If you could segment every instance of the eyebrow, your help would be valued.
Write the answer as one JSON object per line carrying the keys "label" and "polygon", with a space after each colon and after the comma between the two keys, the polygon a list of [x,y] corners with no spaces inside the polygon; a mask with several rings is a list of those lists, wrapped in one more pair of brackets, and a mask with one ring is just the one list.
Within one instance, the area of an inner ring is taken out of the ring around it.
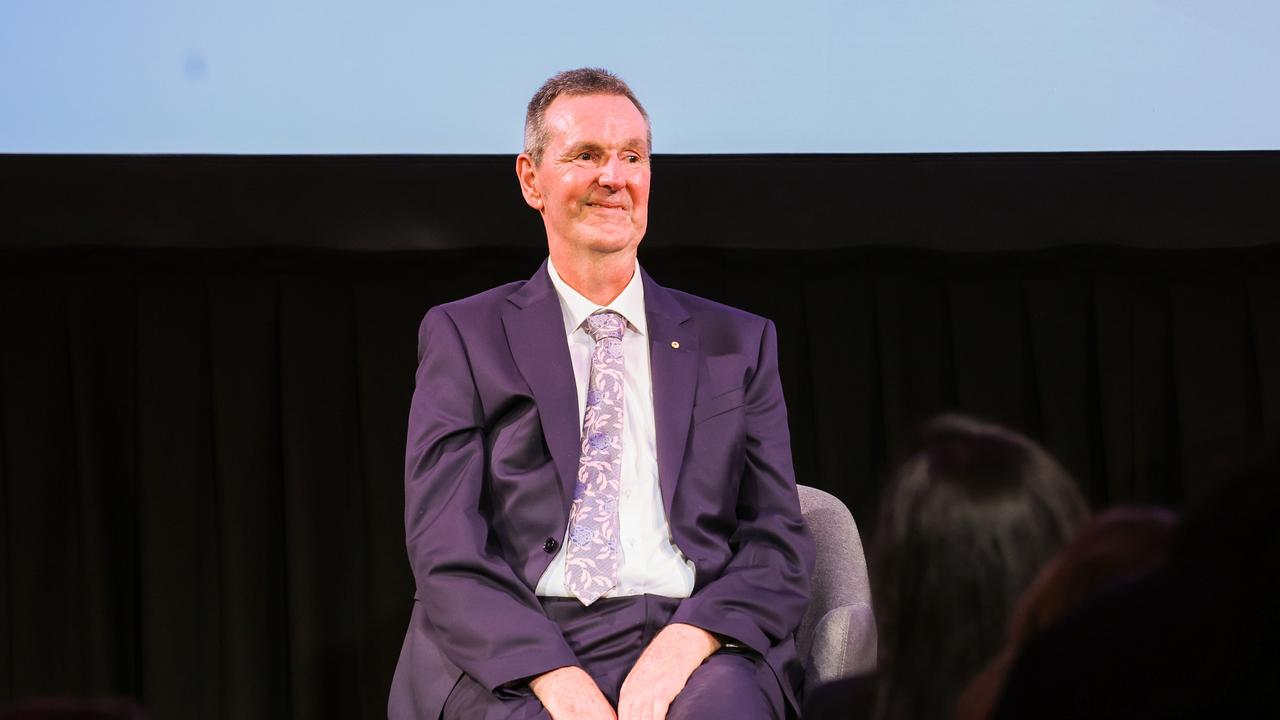
{"label": "eyebrow", "polygon": [[[588,141],[584,141],[572,145],[569,150],[570,154],[574,154],[583,150],[602,151],[605,149],[599,143]],[[624,141],[621,146],[623,149],[640,148],[648,153],[648,145],[647,140],[640,138],[629,138]]]}

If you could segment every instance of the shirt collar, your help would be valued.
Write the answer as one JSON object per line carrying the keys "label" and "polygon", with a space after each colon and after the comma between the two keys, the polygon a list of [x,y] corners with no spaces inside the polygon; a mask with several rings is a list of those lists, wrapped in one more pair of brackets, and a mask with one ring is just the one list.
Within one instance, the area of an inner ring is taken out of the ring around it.
{"label": "shirt collar", "polygon": [[607,309],[619,313],[628,323],[631,328],[642,335],[647,335],[647,321],[645,313],[644,290],[638,260],[631,279],[621,293],[607,306],[597,305],[572,288],[561,278],[552,261],[547,258],[547,271],[559,299],[567,337],[579,329],[588,316],[601,309]]}

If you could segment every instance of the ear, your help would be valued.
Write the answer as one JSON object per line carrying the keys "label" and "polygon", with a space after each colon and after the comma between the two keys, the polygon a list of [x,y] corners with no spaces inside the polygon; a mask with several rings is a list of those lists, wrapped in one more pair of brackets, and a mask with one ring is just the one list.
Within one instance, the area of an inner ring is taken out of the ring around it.
{"label": "ear", "polygon": [[526,153],[521,153],[516,160],[516,172],[524,198],[529,206],[536,210],[541,211],[545,205],[537,181],[537,168],[532,158]]}

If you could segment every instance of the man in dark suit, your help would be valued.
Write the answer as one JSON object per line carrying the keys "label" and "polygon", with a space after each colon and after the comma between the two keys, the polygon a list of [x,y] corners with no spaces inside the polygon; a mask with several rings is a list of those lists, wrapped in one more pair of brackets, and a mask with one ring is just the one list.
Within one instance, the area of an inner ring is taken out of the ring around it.
{"label": "man in dark suit", "polygon": [[388,703],[390,718],[550,718],[560,720],[720,717],[776,719],[795,714],[799,669],[792,636],[807,602],[814,552],[799,512],[772,323],[760,317],[659,286],[640,269],[635,256],[647,224],[651,137],[647,115],[626,84],[604,70],[585,69],[563,72],[545,83],[528,106],[525,147],[516,167],[524,199],[544,217],[550,257],[532,278],[429,310],[419,330],[419,364],[409,422],[406,464],[406,535],[418,594]]}

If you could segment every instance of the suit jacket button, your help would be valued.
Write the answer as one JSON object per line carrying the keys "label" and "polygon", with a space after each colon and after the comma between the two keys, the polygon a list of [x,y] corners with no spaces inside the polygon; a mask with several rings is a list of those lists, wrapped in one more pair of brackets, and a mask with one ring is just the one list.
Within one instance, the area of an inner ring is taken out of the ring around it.
{"label": "suit jacket button", "polygon": [[556,552],[559,546],[559,542],[553,538],[547,538],[544,543],[543,548],[546,553],[550,554]]}

